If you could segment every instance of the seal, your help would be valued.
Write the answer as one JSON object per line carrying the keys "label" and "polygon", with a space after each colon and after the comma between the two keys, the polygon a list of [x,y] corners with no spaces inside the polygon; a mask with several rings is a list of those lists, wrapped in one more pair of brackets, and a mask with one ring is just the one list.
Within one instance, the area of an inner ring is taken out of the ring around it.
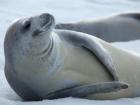
{"label": "seal", "polygon": [[[15,91],[15,92],[25,100],[35,100],[50,99],[61,98],[70,96],[77,97],[87,97],[93,94],[104,93],[112,92],[128,88],[128,83],[132,84],[137,80],[133,80],[130,76],[131,73],[132,77],[134,73],[131,72],[130,73],[125,73],[127,69],[131,69],[133,64],[138,66],[135,71],[134,67],[132,71],[136,73],[134,74],[140,75],[136,72],[139,67],[136,63],[132,62],[131,64],[127,63],[129,58],[133,59],[137,62],[138,57],[133,56],[128,53],[128,54],[93,36],[88,35],[84,33],[77,32],[64,30],[55,30],[55,18],[50,14],[46,13],[38,15],[20,19],[15,22],[11,25],[7,31],[4,43],[5,61],[5,74],[8,81],[10,85]],[[117,95],[112,95],[112,97],[102,96],[98,98],[103,98],[110,99],[117,97],[123,97],[132,96],[134,88],[126,89],[126,92],[122,92]],[[116,70],[115,64],[118,66],[118,63],[120,67]],[[125,82],[120,82],[119,79],[120,79]],[[123,66],[122,64],[123,61],[125,61]],[[126,76],[129,75],[130,79]],[[115,61],[115,63],[112,62]]]}
{"label": "seal", "polygon": [[81,21],[74,23],[61,23],[57,24],[55,28],[58,29],[63,29],[72,30],[80,32],[83,32],[88,34],[93,35],[102,39],[109,42],[122,41],[126,41],[140,39],[140,29],[139,31],[140,25],[140,14],[138,13],[121,13],[123,14],[119,14],[102,18],[100,19],[87,20]]}

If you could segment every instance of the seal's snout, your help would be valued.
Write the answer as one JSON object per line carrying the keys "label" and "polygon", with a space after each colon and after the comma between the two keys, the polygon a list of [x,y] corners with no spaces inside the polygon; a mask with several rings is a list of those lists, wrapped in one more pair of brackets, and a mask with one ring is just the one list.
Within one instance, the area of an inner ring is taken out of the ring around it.
{"label": "seal's snout", "polygon": [[39,34],[47,31],[50,31],[54,28],[55,24],[55,20],[53,16],[54,15],[52,15],[48,13],[44,13],[42,14],[41,14],[36,17],[35,18],[36,21],[34,22],[38,22],[37,23],[39,26],[39,28],[34,31],[33,36],[36,36],[41,35],[43,34]]}
{"label": "seal's snout", "polygon": [[47,13],[44,13],[40,15],[36,15],[38,16],[34,18],[39,26],[39,28],[38,28],[33,32],[32,36],[36,36],[41,35],[43,34],[39,34],[47,31],[49,31],[54,28],[55,23],[55,19],[54,18],[51,14]]}
{"label": "seal's snout", "polygon": [[47,13],[44,13],[39,16],[39,17],[42,21],[43,19],[42,24],[41,26],[43,27],[44,26],[49,26],[53,24],[54,24],[54,18],[51,14]]}

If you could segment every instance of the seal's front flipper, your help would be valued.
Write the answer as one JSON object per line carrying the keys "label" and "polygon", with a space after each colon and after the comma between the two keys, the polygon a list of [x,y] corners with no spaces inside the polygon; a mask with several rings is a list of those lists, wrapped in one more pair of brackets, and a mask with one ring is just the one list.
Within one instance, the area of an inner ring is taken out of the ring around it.
{"label": "seal's front flipper", "polygon": [[99,60],[104,66],[113,78],[113,79],[117,81],[118,79],[117,72],[116,74],[116,69],[114,65],[113,61],[109,53],[102,45],[99,41],[100,40],[92,36],[85,34],[77,32],[76,33],[71,31],[68,31],[69,33],[67,37],[66,38],[73,43],[74,43],[79,46],[85,48],[96,56]]}
{"label": "seal's front flipper", "polygon": [[113,79],[117,81],[118,79],[118,75],[117,75],[115,66],[113,61],[108,51],[102,46],[98,40],[95,40],[91,38],[91,39],[86,40],[84,41],[82,46],[91,52],[96,55],[96,56],[99,60],[101,62],[111,75]]}
{"label": "seal's front flipper", "polygon": [[92,94],[103,93],[118,91],[119,90],[128,88],[128,84],[124,83],[125,82],[114,81],[112,82],[107,82],[96,84],[90,84],[78,86],[71,88],[61,90],[57,91],[51,93],[44,97],[47,99],[54,99],[58,98],[71,97],[69,96],[74,97],[78,97],[80,98],[85,97]]}

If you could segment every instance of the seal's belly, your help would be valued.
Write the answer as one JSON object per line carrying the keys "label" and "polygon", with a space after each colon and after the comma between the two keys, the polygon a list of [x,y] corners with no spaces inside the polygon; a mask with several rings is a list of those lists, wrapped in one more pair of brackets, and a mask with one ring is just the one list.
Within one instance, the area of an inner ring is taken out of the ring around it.
{"label": "seal's belly", "polygon": [[[55,74],[54,78],[58,80],[61,85],[60,87],[71,86],[72,84],[87,83],[93,83],[97,82],[100,83],[106,81],[111,81],[111,79],[107,71],[103,66],[96,58],[93,54],[85,49],[84,49],[70,45],[66,45],[67,47],[64,52],[63,54],[64,58],[64,64],[62,68],[59,72]],[[116,92],[107,93],[92,95],[91,95],[86,98],[93,99],[114,99],[124,97],[131,97],[140,96],[140,88],[139,90],[140,84],[140,57],[135,56],[132,54],[126,52],[117,48],[104,44],[104,47],[110,52],[116,66],[118,75],[119,76],[119,80],[125,82],[129,84],[129,88],[127,89]]]}
{"label": "seal's belly", "polygon": [[48,85],[46,85],[46,92],[48,92],[48,93],[53,91],[70,87],[76,85],[88,83],[100,83],[106,81],[110,81],[111,79],[109,74],[105,68],[103,66],[96,58],[92,53],[85,49],[78,47],[66,43],[62,45],[61,46],[61,55],[63,59],[63,62],[62,67],[53,74],[52,74],[50,79],[46,81]]}
{"label": "seal's belly", "polygon": [[119,76],[119,80],[125,82],[129,84],[129,85],[128,89],[123,90],[116,92],[107,93],[94,95],[87,97],[89,98],[94,99],[92,98],[97,99],[115,99],[123,97],[133,97],[140,96],[140,87],[139,89],[140,85],[140,56],[133,54],[118,48],[112,46],[106,43],[103,43],[103,45],[109,52],[110,53],[116,67],[118,76]]}
{"label": "seal's belly", "polygon": [[63,67],[61,71],[61,73],[65,74],[64,76],[69,79],[72,80],[82,83],[86,83],[97,82],[109,81],[110,79],[110,77],[107,71],[96,57],[93,53],[89,52],[88,50],[77,46],[78,47],[69,44],[65,45],[67,46],[65,50],[63,55],[64,57],[64,63]]}
{"label": "seal's belly", "polygon": [[[63,60],[63,62],[60,68],[56,70],[57,71],[50,75],[50,78],[46,77],[47,71],[46,69],[46,73],[42,72],[40,76],[41,77],[37,76],[40,82],[36,83],[37,79],[35,82],[35,89],[40,96],[44,96],[48,93],[52,92],[56,90],[67,88],[75,85],[89,83],[99,83],[107,81],[112,81],[108,72],[107,71],[96,57],[96,56],[87,50],[79,47],[77,47],[67,43],[63,44],[59,46],[61,46],[60,51],[61,56]],[[128,97],[139,96],[140,94],[139,88],[140,86],[140,68],[139,61],[140,63],[140,58],[139,58],[121,50],[111,46],[104,44],[103,46],[110,52],[114,62],[117,68],[117,72],[119,77],[119,80],[127,83],[130,84],[129,88],[125,90],[122,90],[118,92],[114,92],[102,94],[100,94],[88,96],[88,98],[93,99],[111,99],[124,97]]]}

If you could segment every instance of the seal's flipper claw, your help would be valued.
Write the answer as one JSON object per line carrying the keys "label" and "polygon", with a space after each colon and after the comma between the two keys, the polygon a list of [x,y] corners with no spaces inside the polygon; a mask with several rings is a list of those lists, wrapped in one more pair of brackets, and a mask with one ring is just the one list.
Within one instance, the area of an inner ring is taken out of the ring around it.
{"label": "seal's flipper claw", "polygon": [[71,97],[69,96],[74,97],[78,97],[80,98],[85,97],[92,94],[103,93],[118,91],[122,89],[124,89],[128,88],[128,84],[124,83],[125,82],[114,81],[112,82],[107,82],[96,84],[91,84],[83,85],[71,88],[61,90],[53,92],[49,94],[44,98],[49,99],[54,99],[58,98]]}

